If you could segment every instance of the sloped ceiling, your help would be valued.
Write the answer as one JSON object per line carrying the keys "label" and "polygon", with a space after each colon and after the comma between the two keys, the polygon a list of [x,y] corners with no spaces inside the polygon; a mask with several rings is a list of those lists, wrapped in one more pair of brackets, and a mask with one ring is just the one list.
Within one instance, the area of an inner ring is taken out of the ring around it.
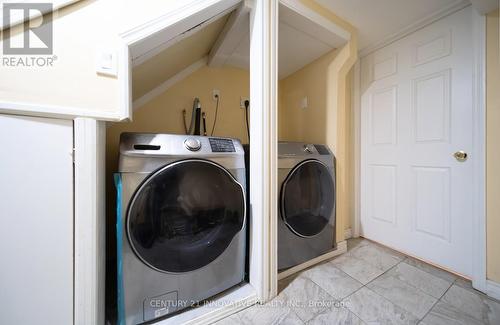
{"label": "sloped ceiling", "polygon": [[[283,79],[293,73],[327,53],[343,45],[346,41],[329,32],[286,7],[280,4],[279,11],[278,48],[278,75],[279,79]],[[250,49],[249,40],[249,33],[248,31],[234,52],[225,63],[228,65],[248,69],[249,67],[249,53]],[[246,20],[245,24],[249,24],[249,20]]]}
{"label": "sloped ceiling", "polygon": [[141,64],[133,68],[132,87],[133,101],[144,95],[180,71],[207,55],[225,24],[229,15],[226,15],[211,23],[204,28],[164,50],[157,55]]}
{"label": "sloped ceiling", "polygon": [[[133,101],[137,100],[192,64],[209,54],[216,41],[223,42],[227,34],[221,33],[228,22],[231,14],[236,14],[237,11],[232,11],[209,23],[198,26],[199,30],[185,38],[179,35],[180,40],[142,63],[138,63],[133,69],[132,85]],[[327,28],[318,24],[313,18],[304,16],[285,6],[280,4],[278,64],[278,74],[281,79],[293,73],[327,53],[340,47],[347,42],[346,37],[337,35],[331,27]],[[244,19],[237,20],[239,25],[235,26],[229,23],[230,28],[236,28],[243,31],[239,45],[226,54],[223,65],[238,67],[248,69],[250,49],[249,42],[249,13],[245,12]],[[166,44],[172,40],[165,40]]]}
{"label": "sloped ceiling", "polygon": [[[279,27],[278,52],[278,78],[282,79],[295,72],[309,63],[315,60],[321,56],[335,49],[336,48],[321,41],[314,37],[303,32],[284,22],[280,21]],[[250,49],[249,42],[249,35],[247,34],[233,54],[227,61],[226,64],[232,66],[249,69],[249,53]]]}

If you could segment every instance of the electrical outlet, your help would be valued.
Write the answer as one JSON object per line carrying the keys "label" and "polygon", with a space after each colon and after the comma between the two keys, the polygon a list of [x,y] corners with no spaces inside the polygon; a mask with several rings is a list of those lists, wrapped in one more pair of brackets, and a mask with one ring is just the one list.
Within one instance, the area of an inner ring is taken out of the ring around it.
{"label": "electrical outlet", "polygon": [[249,98],[247,97],[240,97],[240,108],[244,109],[245,107],[245,101],[249,100]]}
{"label": "electrical outlet", "polygon": [[220,101],[220,90],[216,89],[213,89],[212,94],[212,99],[215,101],[217,101],[217,97]]}
{"label": "electrical outlet", "polygon": [[300,106],[303,110],[304,109],[308,108],[308,97],[306,96],[307,97],[303,97],[301,100]]}

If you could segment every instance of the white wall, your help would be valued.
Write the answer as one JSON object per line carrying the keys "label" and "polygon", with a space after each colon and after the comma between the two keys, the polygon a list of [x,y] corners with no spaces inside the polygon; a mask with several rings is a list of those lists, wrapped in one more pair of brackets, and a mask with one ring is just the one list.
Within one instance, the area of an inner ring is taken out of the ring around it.
{"label": "white wall", "polygon": [[[173,12],[178,9],[194,1],[160,0],[148,0],[146,6],[143,1],[133,0],[101,0],[97,1],[83,0],[54,13],[53,30],[54,54],[56,58],[52,67],[13,67],[3,66],[0,57],[0,103],[23,103],[44,106],[57,106],[63,109],[76,109],[86,112],[104,113],[108,115],[119,114],[119,91],[117,78],[96,74],[96,56],[102,50],[118,51],[120,42],[119,34],[160,16]],[[18,35],[21,31],[21,25],[12,28],[11,34]],[[0,49],[3,44],[0,39]]]}

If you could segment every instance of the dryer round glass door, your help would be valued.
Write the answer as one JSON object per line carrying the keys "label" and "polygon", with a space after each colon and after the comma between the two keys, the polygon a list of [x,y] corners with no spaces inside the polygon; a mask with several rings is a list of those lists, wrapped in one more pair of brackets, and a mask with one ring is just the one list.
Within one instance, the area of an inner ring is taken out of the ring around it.
{"label": "dryer round glass door", "polygon": [[229,245],[235,235],[243,228],[245,221],[245,194],[243,188],[228,171],[218,164],[206,160],[192,159],[177,162],[167,165],[153,173],[143,182],[134,195],[129,206],[127,218],[128,238],[135,253],[145,263],[158,271],[180,273],[198,269],[214,261]]}
{"label": "dryer round glass door", "polygon": [[317,235],[327,226],[330,221],[333,226],[333,215],[335,203],[334,182],[327,166],[321,162],[316,160],[307,160],[294,167],[283,183],[281,191],[281,215],[287,227],[297,235],[303,237],[311,237]]}

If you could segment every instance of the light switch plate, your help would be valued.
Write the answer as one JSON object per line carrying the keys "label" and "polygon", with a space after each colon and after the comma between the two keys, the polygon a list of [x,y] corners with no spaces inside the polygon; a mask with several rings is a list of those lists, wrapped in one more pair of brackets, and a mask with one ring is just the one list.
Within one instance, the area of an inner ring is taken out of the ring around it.
{"label": "light switch plate", "polygon": [[300,106],[303,110],[304,109],[308,108],[308,97],[306,96],[307,97],[303,97],[301,100]]}
{"label": "light switch plate", "polygon": [[100,50],[96,55],[96,72],[99,74],[117,77],[117,55],[115,51],[109,50]]}

